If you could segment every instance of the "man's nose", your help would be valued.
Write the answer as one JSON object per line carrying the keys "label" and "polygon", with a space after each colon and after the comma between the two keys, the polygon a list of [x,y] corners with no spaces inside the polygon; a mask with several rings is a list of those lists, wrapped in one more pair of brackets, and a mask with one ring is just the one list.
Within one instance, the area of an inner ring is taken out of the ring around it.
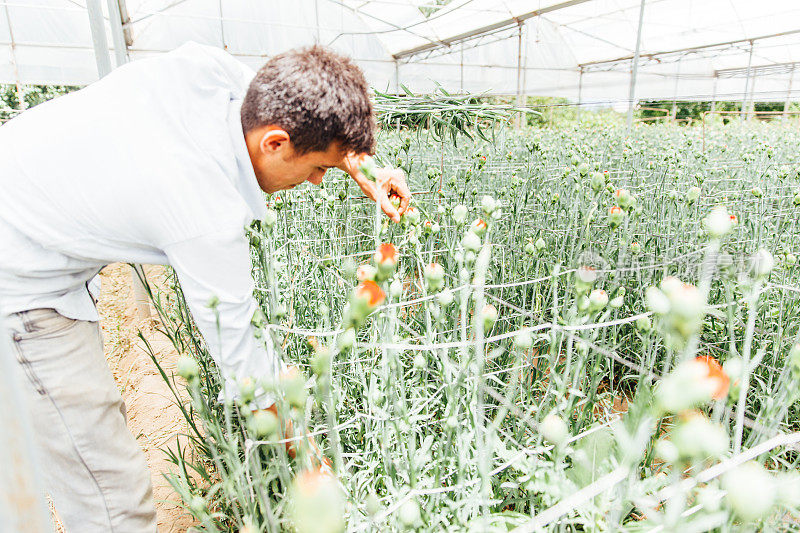
{"label": "man's nose", "polygon": [[318,170],[314,172],[309,176],[308,181],[315,185],[320,185],[322,181],[325,174],[325,170]]}

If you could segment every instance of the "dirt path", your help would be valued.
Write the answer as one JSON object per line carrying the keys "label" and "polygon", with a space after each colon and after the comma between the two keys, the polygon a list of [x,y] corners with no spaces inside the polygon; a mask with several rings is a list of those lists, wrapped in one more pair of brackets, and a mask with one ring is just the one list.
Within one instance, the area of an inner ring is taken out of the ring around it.
{"label": "dirt path", "polygon": [[[163,367],[169,372],[174,369],[178,355],[167,338],[156,331],[154,320],[137,318],[132,289],[131,268],[125,264],[113,264],[101,271],[102,291],[98,304],[104,341],[105,354],[127,407],[129,428],[143,449],[150,467],[157,511],[159,533],[185,532],[194,522],[175,501],[179,500],[162,474],[174,468],[161,449],[165,446],[174,447],[176,435],[184,430],[183,417],[173,402],[173,397],[137,336],[140,329],[150,343]],[[148,278],[158,283],[163,273],[162,267],[147,267]]]}

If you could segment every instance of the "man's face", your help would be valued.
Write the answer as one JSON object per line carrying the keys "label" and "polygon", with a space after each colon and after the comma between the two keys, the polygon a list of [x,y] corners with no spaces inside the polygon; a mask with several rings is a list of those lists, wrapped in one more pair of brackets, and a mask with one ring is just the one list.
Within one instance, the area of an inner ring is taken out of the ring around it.
{"label": "man's face", "polygon": [[331,143],[327,150],[310,152],[300,155],[294,149],[286,133],[277,129],[249,133],[246,138],[251,160],[260,188],[268,193],[291,189],[307,181],[319,186],[327,169],[340,166],[345,155],[336,143]]}

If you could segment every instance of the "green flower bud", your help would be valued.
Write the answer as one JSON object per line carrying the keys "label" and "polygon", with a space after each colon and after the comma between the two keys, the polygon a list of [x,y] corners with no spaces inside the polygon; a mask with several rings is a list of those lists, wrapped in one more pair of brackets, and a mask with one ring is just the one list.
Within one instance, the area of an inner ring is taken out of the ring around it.
{"label": "green flower bud", "polygon": [[179,376],[188,381],[190,381],[198,377],[199,373],[199,365],[193,357],[183,355],[177,360],[176,369]]}
{"label": "green flower bud", "polygon": [[481,205],[483,212],[487,215],[491,215],[494,210],[495,210],[496,206],[496,202],[494,198],[488,195],[482,197]]}
{"label": "green flower bud", "polygon": [[402,504],[400,508],[398,509],[397,514],[398,519],[402,526],[409,528],[417,527],[421,521],[421,512],[418,504],[415,500],[411,499]]}
{"label": "green flower bud", "polygon": [[248,427],[253,434],[258,439],[263,439],[268,438],[276,434],[281,426],[276,415],[270,411],[266,410],[260,410],[255,412],[249,420]]}
{"label": "green flower bud", "polygon": [[761,465],[754,461],[749,461],[726,473],[723,477],[723,485],[727,492],[726,498],[731,507],[738,516],[746,522],[753,522],[766,515],[771,509],[775,502],[776,492],[775,482],[771,474]]}
{"label": "green flower bud", "polygon": [[394,279],[390,285],[389,290],[390,296],[394,299],[398,299],[402,296],[403,290],[403,286],[402,282],[398,279]]}
{"label": "green flower bud", "polygon": [[430,291],[435,292],[441,290],[443,287],[444,271],[442,266],[437,263],[431,263],[424,268],[424,277]]}
{"label": "green flower bud", "polygon": [[345,351],[351,349],[355,343],[356,337],[354,328],[349,328],[339,335],[337,339],[337,346],[340,351]]}
{"label": "green flower bud", "polygon": [[479,251],[482,245],[480,237],[475,233],[471,231],[467,231],[462,239],[461,243],[465,250],[469,251],[474,253]]}
{"label": "green flower bud", "polygon": [[496,321],[498,316],[498,312],[495,306],[490,304],[486,304],[481,311],[480,315],[482,323],[485,331],[489,331]]}
{"label": "green flower bud", "polygon": [[485,235],[488,227],[485,221],[481,219],[475,219],[470,227],[470,232],[475,234],[481,238]]}
{"label": "green flower bud", "polygon": [[453,292],[448,289],[439,293],[438,298],[439,305],[442,307],[446,307],[450,305],[453,301],[454,297]]}
{"label": "green flower bud", "polygon": [[193,515],[198,516],[204,515],[207,511],[207,504],[206,499],[199,495],[193,495],[190,500],[189,504],[189,508]]}
{"label": "green flower bud", "polygon": [[319,376],[327,375],[330,369],[331,357],[331,353],[329,348],[323,345],[318,345],[312,358],[311,363],[311,367],[314,373]]}
{"label": "green flower bud", "polygon": [[281,375],[281,385],[285,399],[290,406],[299,409],[304,407],[307,398],[307,394],[305,388],[305,380],[303,376],[295,367],[291,367]]}
{"label": "green flower bud", "polygon": [[264,220],[264,225],[268,228],[273,228],[277,221],[277,212],[273,210],[268,208],[265,213]]}
{"label": "green flower bud", "polygon": [[239,383],[239,395],[241,403],[246,405],[254,401],[255,397],[255,393],[257,385],[256,381],[250,377],[244,377]]}
{"label": "green flower bud", "polygon": [[529,349],[532,345],[533,341],[531,333],[529,328],[523,328],[515,335],[513,343],[519,349],[524,351]]}
{"label": "green flower bud", "polygon": [[562,418],[555,414],[550,413],[546,416],[539,425],[539,432],[545,440],[557,446],[563,445],[569,437],[569,428]]}

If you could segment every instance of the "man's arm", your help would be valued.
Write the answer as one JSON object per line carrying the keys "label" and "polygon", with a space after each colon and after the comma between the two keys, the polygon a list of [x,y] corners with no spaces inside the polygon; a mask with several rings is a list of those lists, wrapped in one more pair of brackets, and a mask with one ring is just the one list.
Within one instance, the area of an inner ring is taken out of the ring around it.
{"label": "man's arm", "polygon": [[[384,213],[396,222],[400,222],[400,218],[409,206],[411,199],[411,192],[406,182],[404,173],[401,169],[379,168],[374,169],[376,180],[372,181],[360,171],[360,166],[368,156],[364,154],[349,154],[343,160],[342,166],[338,167],[348,173],[360,187],[367,196],[379,203]],[[394,195],[400,198],[399,210],[393,206],[389,198]]]}
{"label": "man's arm", "polygon": [[[191,313],[223,378],[225,398],[234,398],[238,396],[238,383],[244,378],[274,380],[278,375],[279,363],[273,353],[267,353],[255,339],[251,321],[256,308],[252,293],[254,284],[252,279],[249,247],[243,228],[238,230],[230,229],[222,230],[166,246],[165,251],[176,272]],[[257,402],[259,407],[266,407],[272,400],[262,396]],[[209,308],[207,304],[212,297],[219,301],[214,310]]]}

